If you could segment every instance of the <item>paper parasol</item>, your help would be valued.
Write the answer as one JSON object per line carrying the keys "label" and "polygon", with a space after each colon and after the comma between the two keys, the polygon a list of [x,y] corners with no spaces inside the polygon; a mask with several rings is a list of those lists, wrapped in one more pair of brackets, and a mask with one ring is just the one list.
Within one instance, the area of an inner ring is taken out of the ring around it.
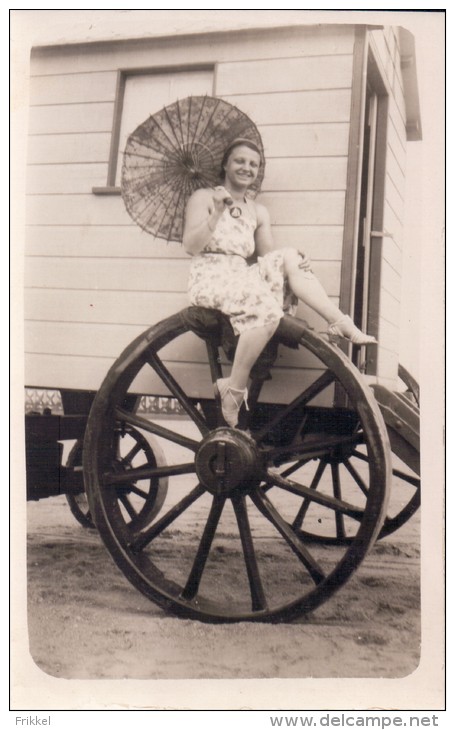
{"label": "paper parasol", "polygon": [[169,241],[182,241],[184,213],[187,200],[194,191],[202,187],[213,187],[220,184],[221,163],[225,149],[235,139],[240,137],[252,141],[261,151],[262,161],[257,179],[250,189],[253,195],[259,191],[264,174],[264,160],[262,140],[256,127],[249,117],[236,107],[221,99],[207,96],[191,96],[165,107],[142,123],[128,138],[123,159],[121,185],[122,196],[127,210],[132,219],[144,230],[159,238]]}

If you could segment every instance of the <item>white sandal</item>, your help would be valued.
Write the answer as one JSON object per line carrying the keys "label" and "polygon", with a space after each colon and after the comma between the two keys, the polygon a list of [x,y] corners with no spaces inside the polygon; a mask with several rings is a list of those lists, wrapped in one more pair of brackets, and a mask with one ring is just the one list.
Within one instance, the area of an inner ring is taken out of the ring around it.
{"label": "white sandal", "polygon": [[356,326],[348,315],[344,315],[341,319],[329,326],[327,332],[329,336],[335,336],[344,337],[356,345],[360,345],[377,344],[375,337],[365,334],[358,328]]}
{"label": "white sandal", "polygon": [[224,420],[230,427],[235,428],[238,423],[238,415],[243,402],[245,403],[246,409],[249,410],[247,400],[248,396],[248,392],[247,388],[241,390],[232,388],[229,384],[229,378],[221,378],[214,383],[215,395],[219,400]]}

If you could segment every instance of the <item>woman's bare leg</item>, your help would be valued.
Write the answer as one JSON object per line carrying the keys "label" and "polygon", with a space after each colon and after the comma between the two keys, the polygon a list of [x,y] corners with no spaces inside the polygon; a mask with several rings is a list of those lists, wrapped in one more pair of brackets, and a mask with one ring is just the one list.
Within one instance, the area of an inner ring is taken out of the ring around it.
{"label": "woman's bare leg", "polygon": [[317,278],[313,273],[300,267],[301,259],[297,249],[285,249],[284,256],[284,265],[290,288],[297,297],[325,319],[330,326],[328,332],[345,337],[355,344],[359,345],[376,343],[375,338],[362,333],[354,324],[351,319],[347,316],[334,304]]}
{"label": "woman's bare leg", "polygon": [[257,359],[273,335],[277,328],[279,321],[273,324],[246,330],[241,333],[238,342],[229,381],[230,386],[237,390],[242,390],[247,387],[250,372]]}
{"label": "woman's bare leg", "polygon": [[290,288],[297,297],[320,315],[330,324],[339,320],[343,315],[340,309],[334,304],[317,278],[312,272],[299,268],[300,261],[301,261],[298,251],[293,249],[287,249],[284,256],[285,272],[287,276]]}
{"label": "woman's bare leg", "polygon": [[[375,342],[374,338],[364,335],[341,311],[331,300],[323,287],[314,274],[300,267],[302,260],[297,250],[293,249],[286,249],[284,253],[284,262],[285,274],[288,280],[290,288],[297,297],[319,314],[331,325],[335,325],[335,334],[343,335],[357,344],[367,344]],[[238,413],[244,399],[251,369],[264,348],[273,335],[278,325],[277,323],[244,331],[239,338],[230,377],[219,379],[215,385],[221,398],[223,415],[227,423],[233,427],[237,425]]]}
{"label": "woman's bare leg", "polygon": [[247,386],[251,370],[264,348],[273,335],[278,325],[278,322],[244,331],[240,336],[238,341],[230,377],[218,379],[215,386],[221,401],[221,407],[224,419],[229,426],[234,427],[238,424],[238,416],[240,408],[247,395]]}

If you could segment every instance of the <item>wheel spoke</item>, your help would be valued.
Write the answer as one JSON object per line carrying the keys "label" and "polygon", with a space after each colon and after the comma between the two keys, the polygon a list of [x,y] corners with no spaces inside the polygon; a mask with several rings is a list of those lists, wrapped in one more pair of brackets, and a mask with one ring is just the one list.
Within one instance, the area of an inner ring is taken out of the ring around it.
{"label": "wheel spoke", "polygon": [[403,480],[407,482],[418,489],[419,489],[421,484],[420,479],[412,476],[397,469],[392,470],[393,475],[398,477]]}
{"label": "wheel spoke", "polygon": [[218,524],[225,504],[226,497],[214,497],[207,522],[204,529],[200,542],[187,583],[181,594],[182,598],[190,600],[197,594],[202,576]]}
{"label": "wheel spoke", "polygon": [[175,505],[163,516],[150,527],[134,539],[129,545],[134,552],[138,552],[145,548],[149,543],[163,531],[201,496],[205,493],[205,489],[199,483],[193,490]]}
{"label": "wheel spoke", "polygon": [[[296,462],[280,473],[281,477],[285,478],[296,471],[310,461],[311,459],[304,458],[306,459],[301,459]],[[263,491],[267,492],[274,486],[271,482],[263,487]]]}
{"label": "wheel spoke", "polygon": [[266,477],[267,482],[272,482],[274,485],[299,496],[306,497],[311,501],[338,512],[340,512],[358,521],[363,521],[364,512],[357,507],[340,499],[335,498],[317,491],[293,481],[283,479],[277,474],[271,471]]}
{"label": "wheel spoke", "polygon": [[[420,488],[420,479],[393,467],[392,474],[395,476],[407,482],[416,488]],[[352,455],[366,462],[369,462],[369,457],[362,453],[363,452],[354,451]]]}
{"label": "wheel spoke", "polygon": [[168,476],[174,476],[193,473],[195,472],[195,467],[194,462],[190,462],[177,465],[153,466],[147,466],[130,469],[124,472],[119,473],[115,472],[107,472],[102,475],[102,482],[104,486],[111,485],[115,485],[134,482],[146,479],[160,478]]}
{"label": "wheel spoke", "polygon": [[343,463],[345,467],[351,475],[365,496],[368,496],[368,488],[364,481],[357,471],[350,462],[349,460],[345,460]]}
{"label": "wheel spoke", "polygon": [[[341,487],[339,475],[339,467],[338,463],[331,463],[332,483],[334,496],[337,500],[341,501]],[[346,532],[344,522],[344,518],[342,513],[336,510],[335,514],[336,534],[338,538],[344,539],[346,536]]]}
{"label": "wheel spoke", "polygon": [[285,408],[269,421],[267,425],[254,435],[257,441],[259,441],[276,426],[298,407],[302,407],[317,396],[325,389],[334,382],[335,378],[334,374],[329,370],[325,370],[311,385],[298,396]]}
{"label": "wheel spoke", "polygon": [[135,485],[134,484],[132,485],[128,485],[128,491],[137,495],[145,500],[149,497],[149,494],[144,490],[139,488]]}
{"label": "wheel spoke", "polygon": [[251,493],[251,498],[258,509],[273,525],[281,535],[305,567],[316,585],[324,580],[326,576],[321,567],[301,541],[297,536],[290,525],[284,520],[264,493],[258,491]]}
{"label": "wheel spoke", "polygon": [[[303,521],[306,514],[311,503],[306,497],[302,502],[302,503],[296,516],[292,524],[292,526],[294,529],[302,527]],[[327,463],[321,460],[319,463],[309,488],[312,490],[316,489],[325,470]],[[285,476],[285,472],[281,476]]]}
{"label": "wheel spoke", "polygon": [[286,469],[282,472],[280,474],[281,477],[285,478],[299,469],[311,460],[307,458],[303,459],[301,459],[297,461],[297,462]]}
{"label": "wheel spoke", "polygon": [[115,411],[115,415],[118,420],[128,423],[130,425],[135,426],[143,430],[161,437],[196,452],[198,446],[198,442],[157,424],[147,419],[127,411],[121,408],[117,407]]}
{"label": "wheel spoke", "polygon": [[137,512],[133,507],[130,502],[126,494],[122,493],[118,495],[119,501],[122,503],[129,515],[132,520],[137,516]]}
{"label": "wheel spoke", "polygon": [[186,412],[197,426],[203,435],[207,434],[210,431],[204,418],[195,407],[173,376],[155,352],[149,352],[147,356],[147,361],[159,376],[175,397]]}
{"label": "wheel spoke", "polygon": [[354,456],[365,462],[369,462],[369,457],[361,452],[355,450],[355,451],[352,452],[352,456]]}
{"label": "wheel spoke", "polygon": [[140,452],[142,447],[140,443],[138,441],[124,457],[120,457],[121,462],[124,464],[131,464],[135,456]]}
{"label": "wheel spoke", "polygon": [[250,589],[252,602],[252,611],[258,611],[267,609],[267,603],[264,592],[257,562],[246,505],[245,497],[243,496],[233,497],[232,501],[238,525]]}

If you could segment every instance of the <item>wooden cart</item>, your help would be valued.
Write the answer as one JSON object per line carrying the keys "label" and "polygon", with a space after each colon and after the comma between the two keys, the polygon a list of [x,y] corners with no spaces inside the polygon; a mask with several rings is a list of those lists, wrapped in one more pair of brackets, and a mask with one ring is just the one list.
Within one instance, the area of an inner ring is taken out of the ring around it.
{"label": "wooden cart", "polygon": [[[315,608],[332,595],[358,567],[375,540],[392,533],[412,516],[419,504],[418,386],[399,364],[399,317],[406,143],[421,136],[413,38],[405,29],[346,25],[204,29],[206,30],[202,33],[159,37],[152,29],[132,38],[107,38],[35,48],[32,53],[28,188],[26,335],[26,386],[56,389],[61,393],[64,412],[27,415],[27,480],[29,500],[65,493],[79,521],[96,525],[115,562],[134,585],[168,611],[205,621],[284,620]],[[274,341],[257,366],[240,430],[224,427],[213,397],[213,380],[228,369],[235,343],[226,322],[215,313],[187,307],[186,288],[188,260],[180,246],[152,240],[131,224],[119,196],[119,165],[123,141],[145,99],[149,112],[180,95],[209,93],[235,103],[256,122],[264,140],[268,163],[263,195],[271,214],[277,245],[302,245],[330,295],[380,342],[377,348],[348,348],[327,340],[322,321],[302,308],[297,318],[284,317]],[[185,415],[171,421],[138,409],[144,394],[171,398]],[[63,442],[74,442],[68,461],[62,461]],[[83,477],[90,502],[85,504]]]}

